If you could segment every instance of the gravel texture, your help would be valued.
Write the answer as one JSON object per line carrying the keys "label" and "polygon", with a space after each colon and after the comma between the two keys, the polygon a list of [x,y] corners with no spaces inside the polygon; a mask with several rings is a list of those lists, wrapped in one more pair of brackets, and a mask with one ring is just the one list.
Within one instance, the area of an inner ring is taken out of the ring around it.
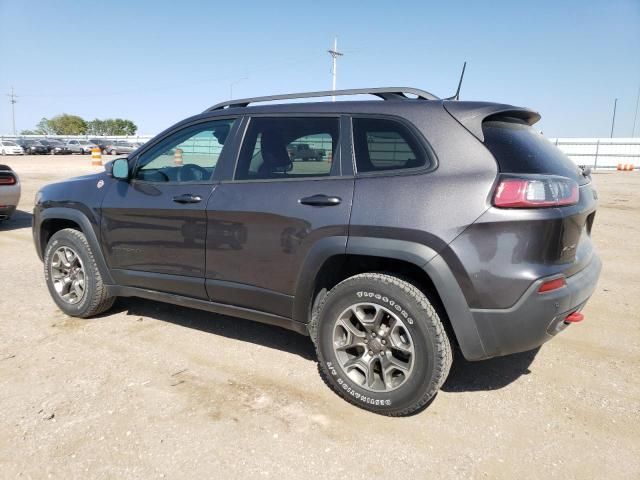
{"label": "gravel texture", "polygon": [[291,332],[238,319],[137,299],[121,299],[106,315],[90,320],[70,319],[57,310],[44,283],[42,266],[33,249],[30,227],[34,194],[41,184],[94,171],[89,157],[0,157],[21,175],[24,195],[15,218],[0,227],[0,477],[6,478],[369,478],[640,478],[640,173],[623,172],[594,175],[601,199],[592,234],[605,266],[596,292],[585,310],[585,322],[571,327],[537,351],[472,364],[456,357],[449,377],[433,403],[415,417],[389,418],[365,412],[338,398],[319,378],[312,341]]}

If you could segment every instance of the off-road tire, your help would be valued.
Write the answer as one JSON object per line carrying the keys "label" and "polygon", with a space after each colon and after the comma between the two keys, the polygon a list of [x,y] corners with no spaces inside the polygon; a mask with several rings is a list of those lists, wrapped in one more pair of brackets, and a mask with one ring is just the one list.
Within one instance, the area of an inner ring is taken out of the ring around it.
{"label": "off-road tire", "polygon": [[[77,230],[68,228],[56,232],[49,241],[45,249],[44,258],[44,271],[46,283],[53,300],[62,311],[69,316],[87,318],[103,313],[111,308],[116,298],[109,296],[90,246],[84,234]],[[53,254],[59,247],[68,246],[75,251],[81,259],[85,273],[85,290],[83,298],[77,304],[71,304],[62,299],[55,290],[51,276],[50,266]]]}
{"label": "off-road tire", "polygon": [[[433,399],[448,376],[452,360],[452,351],[450,342],[440,318],[424,293],[409,282],[395,276],[381,273],[365,273],[348,278],[337,285],[326,294],[312,314],[309,331],[316,348],[320,374],[327,385],[345,400],[361,408],[386,416],[407,416],[423,408]],[[334,327],[340,314],[351,305],[364,302],[373,303],[389,309],[401,316],[412,338],[415,350],[413,369],[404,383],[394,390],[375,392],[365,389],[350,378],[342,368],[334,350]]]}

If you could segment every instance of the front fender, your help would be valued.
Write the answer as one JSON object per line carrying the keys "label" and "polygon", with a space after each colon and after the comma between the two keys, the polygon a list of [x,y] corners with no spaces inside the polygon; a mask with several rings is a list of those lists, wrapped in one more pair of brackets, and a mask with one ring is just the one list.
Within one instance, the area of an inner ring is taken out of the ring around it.
{"label": "front fender", "polygon": [[[105,284],[111,285],[115,284],[106,263],[94,227],[90,220],[84,212],[72,208],[64,207],[55,207],[39,209],[37,205],[34,210],[33,231],[34,241],[39,258],[43,261],[44,247],[41,240],[42,230],[42,225],[48,220],[65,220],[73,222],[77,224],[87,239],[93,255],[102,277]],[[94,218],[94,224],[98,221]]]}

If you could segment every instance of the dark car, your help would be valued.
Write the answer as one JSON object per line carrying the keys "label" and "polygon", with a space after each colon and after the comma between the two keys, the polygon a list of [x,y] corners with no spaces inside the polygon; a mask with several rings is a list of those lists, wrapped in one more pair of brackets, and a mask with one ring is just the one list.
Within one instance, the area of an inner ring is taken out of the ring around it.
{"label": "dark car", "polygon": [[58,140],[54,139],[45,139],[40,141],[47,149],[47,153],[52,155],[67,154],[71,154],[70,149],[62,142]]}
{"label": "dark car", "polygon": [[39,154],[45,154],[49,152],[48,148],[42,143],[38,140],[32,139],[22,139],[17,142],[23,149],[25,153],[30,155]]}
{"label": "dark car", "polygon": [[[419,89],[380,88],[299,94],[294,97],[373,94],[385,100],[299,103],[272,103],[295,95],[226,101],[175,125],[127,157],[107,163],[105,172],[48,185],[38,192],[34,211],[33,232],[38,255],[43,259],[46,283],[57,306],[69,316],[91,317],[109,309],[117,296],[136,296],[245,318],[287,328],[312,337],[322,375],[327,384],[348,402],[384,415],[410,415],[429,403],[449,374],[454,344],[468,360],[480,360],[534,349],[584,318],[581,311],[594,291],[602,267],[591,240],[598,197],[588,171],[578,168],[559,150],[531,127],[541,116],[531,109],[496,103],[443,100]],[[293,162],[288,151],[293,144],[324,145],[331,150],[321,162]]]}
{"label": "dark car", "polygon": [[292,161],[322,161],[325,154],[325,150],[312,148],[309,144],[302,143],[300,144],[295,144],[291,145],[288,149],[289,155]]}
{"label": "dark car", "polygon": [[113,141],[104,138],[100,138],[98,137],[96,138],[90,138],[89,141],[90,142],[98,147],[103,154],[107,154],[107,146]]}

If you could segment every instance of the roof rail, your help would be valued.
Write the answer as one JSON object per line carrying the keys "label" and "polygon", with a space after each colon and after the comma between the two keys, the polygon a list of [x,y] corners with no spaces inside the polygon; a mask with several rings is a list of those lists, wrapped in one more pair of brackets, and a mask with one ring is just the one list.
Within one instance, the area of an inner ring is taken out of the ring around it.
{"label": "roof rail", "polygon": [[405,99],[411,98],[405,94],[410,94],[414,95],[421,100],[438,100],[438,97],[426,91],[409,87],[384,87],[382,88],[373,88],[353,89],[322,91],[286,94],[231,100],[219,103],[204,111],[207,112],[224,109],[224,108],[245,107],[252,103],[279,100],[311,98],[316,97],[341,96],[358,95],[368,94],[376,96],[384,100]]}

